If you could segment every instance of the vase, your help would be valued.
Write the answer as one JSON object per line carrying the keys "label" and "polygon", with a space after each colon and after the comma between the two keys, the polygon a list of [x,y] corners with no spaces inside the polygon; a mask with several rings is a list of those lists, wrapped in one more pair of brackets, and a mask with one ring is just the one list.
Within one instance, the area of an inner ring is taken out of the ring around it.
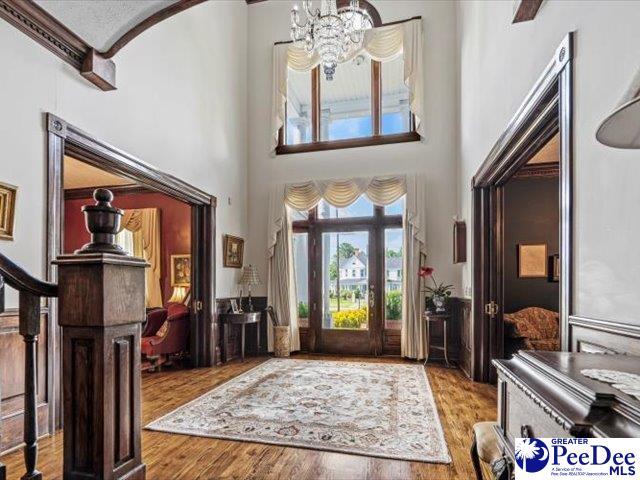
{"label": "vase", "polygon": [[444,313],[445,311],[445,297],[440,295],[435,295],[432,297],[432,301],[435,307],[435,312],[438,313]]}
{"label": "vase", "polygon": [[275,326],[274,353],[274,357],[289,357],[290,353],[290,331],[289,326]]}

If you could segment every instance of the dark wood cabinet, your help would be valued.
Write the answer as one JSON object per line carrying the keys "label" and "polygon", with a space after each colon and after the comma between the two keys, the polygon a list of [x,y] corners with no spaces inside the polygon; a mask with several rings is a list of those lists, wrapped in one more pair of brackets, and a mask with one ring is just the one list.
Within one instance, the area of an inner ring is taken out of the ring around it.
{"label": "dark wood cabinet", "polygon": [[605,383],[589,378],[580,372],[586,369],[608,369],[640,374],[640,361],[637,357],[622,355],[607,355],[563,352],[521,351],[510,360],[497,360],[493,361],[498,373],[498,437],[504,451],[513,460],[515,437],[610,437],[617,438],[640,437],[640,401]]}

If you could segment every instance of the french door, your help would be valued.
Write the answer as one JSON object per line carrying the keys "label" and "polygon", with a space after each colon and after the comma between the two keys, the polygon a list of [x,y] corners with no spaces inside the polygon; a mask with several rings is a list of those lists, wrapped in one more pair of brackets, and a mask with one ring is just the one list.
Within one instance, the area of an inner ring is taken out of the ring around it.
{"label": "french door", "polygon": [[[396,212],[385,212],[385,208],[372,206],[368,209],[361,204],[366,200],[360,199],[359,209],[353,209],[362,215],[349,218],[338,218],[322,212],[323,205],[309,212],[306,220],[294,222],[294,232],[307,237],[305,245],[308,249],[308,315],[309,322],[308,339],[309,351],[319,353],[363,355],[379,355],[383,353],[394,353],[396,339],[399,354],[402,266],[402,216],[403,202]],[[325,206],[325,212],[334,211]]]}

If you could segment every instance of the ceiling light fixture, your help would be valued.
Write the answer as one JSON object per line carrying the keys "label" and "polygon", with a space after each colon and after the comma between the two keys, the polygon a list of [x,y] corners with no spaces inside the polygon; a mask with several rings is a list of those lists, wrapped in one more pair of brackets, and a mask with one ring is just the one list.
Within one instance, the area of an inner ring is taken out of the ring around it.
{"label": "ceiling light fixture", "polygon": [[294,42],[304,42],[305,51],[311,56],[316,51],[321,59],[326,80],[333,80],[337,64],[346,61],[354,51],[361,47],[364,37],[365,30],[372,28],[373,23],[369,14],[364,8],[360,8],[359,0],[351,0],[347,6],[338,8],[336,0],[321,0],[319,9],[311,10],[311,0],[303,0],[303,9],[306,17],[303,23],[296,4],[291,10],[291,37]]}

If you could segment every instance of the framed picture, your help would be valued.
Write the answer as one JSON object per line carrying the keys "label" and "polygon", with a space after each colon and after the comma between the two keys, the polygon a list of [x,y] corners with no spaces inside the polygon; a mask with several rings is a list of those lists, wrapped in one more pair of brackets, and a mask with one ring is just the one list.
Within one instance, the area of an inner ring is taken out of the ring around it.
{"label": "framed picture", "polygon": [[176,255],[171,255],[171,287],[182,286],[190,286],[191,274],[191,258],[190,254],[180,254]]}
{"label": "framed picture", "polygon": [[554,254],[549,257],[549,282],[559,282],[560,278],[560,259],[559,254]]}
{"label": "framed picture", "polygon": [[547,264],[548,260],[547,255],[547,244],[518,244],[518,277],[523,278],[547,278]]}
{"label": "framed picture", "polygon": [[231,312],[234,313],[240,313],[240,311],[237,300],[235,299],[231,299],[230,302]]}
{"label": "framed picture", "polygon": [[17,193],[17,187],[0,182],[0,239],[13,240],[13,236],[15,219],[16,197]]}
{"label": "framed picture", "polygon": [[223,263],[224,267],[237,268],[241,268],[243,264],[244,239],[230,235],[224,235],[223,242]]}

